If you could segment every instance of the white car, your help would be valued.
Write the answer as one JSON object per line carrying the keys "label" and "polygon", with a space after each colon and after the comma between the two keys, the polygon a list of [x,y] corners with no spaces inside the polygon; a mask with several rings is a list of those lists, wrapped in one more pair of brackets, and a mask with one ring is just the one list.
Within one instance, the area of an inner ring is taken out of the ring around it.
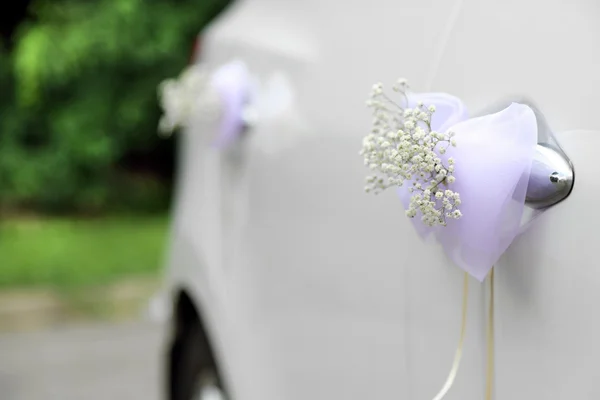
{"label": "white car", "polygon": [[[294,96],[291,109],[274,124],[250,126],[242,139],[225,150],[210,147],[215,134],[194,126],[180,135],[179,172],[165,285],[173,326],[165,339],[168,347],[168,387],[170,400],[226,398],[237,400],[299,400],[432,399],[447,377],[459,337],[462,271],[449,263],[439,248],[422,242],[405,216],[402,204],[392,191],[377,197],[363,193],[365,169],[359,153],[362,137],[370,130],[371,116],[364,103],[373,82],[391,83],[405,76],[416,91],[448,92],[462,99],[473,114],[521,96],[537,106],[542,130],[549,128],[575,168],[576,178],[571,196],[540,215],[533,226],[512,245],[496,266],[495,351],[495,398],[515,400],[599,399],[600,322],[595,318],[600,300],[600,273],[597,260],[600,185],[596,173],[600,151],[600,23],[600,4],[595,0],[552,2],[537,0],[369,0],[241,0],[234,3],[202,33],[201,60],[212,68],[239,59],[259,78],[281,73]],[[455,384],[445,399],[483,399],[486,368],[485,286],[473,280],[463,360]],[[208,373],[217,378],[211,386]]]}

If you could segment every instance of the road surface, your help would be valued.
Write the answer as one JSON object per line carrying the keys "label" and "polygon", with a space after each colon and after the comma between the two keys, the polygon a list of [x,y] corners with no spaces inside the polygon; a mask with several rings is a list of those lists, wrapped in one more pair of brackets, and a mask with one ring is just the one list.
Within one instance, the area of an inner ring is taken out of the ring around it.
{"label": "road surface", "polygon": [[162,356],[161,325],[144,321],[124,323],[116,325],[91,325],[56,329],[49,331],[25,333],[0,334],[0,400],[161,400]]}

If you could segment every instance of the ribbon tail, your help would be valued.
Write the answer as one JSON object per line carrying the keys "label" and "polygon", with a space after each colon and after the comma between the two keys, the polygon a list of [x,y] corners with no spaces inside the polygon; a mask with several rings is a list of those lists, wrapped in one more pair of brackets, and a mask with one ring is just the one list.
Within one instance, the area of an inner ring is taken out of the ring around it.
{"label": "ribbon tail", "polygon": [[[492,400],[493,396],[494,370],[495,342],[494,344],[494,269],[492,268],[489,278],[490,286],[489,295],[487,329],[487,358],[486,373],[485,396],[485,400]],[[447,379],[442,388],[432,400],[442,400],[450,390],[453,385],[459,369],[462,356],[467,323],[468,285],[469,274],[465,273],[463,288],[463,295],[461,325],[461,329],[459,341],[452,366]]]}
{"label": "ribbon tail", "polygon": [[494,366],[494,353],[495,349],[494,338],[494,268],[492,268],[489,278],[490,286],[489,295],[490,297],[488,306],[487,339],[487,345],[486,390],[485,400],[492,400],[493,396]]}
{"label": "ribbon tail", "polygon": [[447,379],[439,393],[432,400],[442,400],[446,395],[453,385],[459,369],[463,351],[464,340],[466,332],[468,304],[468,287],[469,275],[465,271],[464,278],[463,288],[462,313],[461,330],[458,344],[451,369]]}

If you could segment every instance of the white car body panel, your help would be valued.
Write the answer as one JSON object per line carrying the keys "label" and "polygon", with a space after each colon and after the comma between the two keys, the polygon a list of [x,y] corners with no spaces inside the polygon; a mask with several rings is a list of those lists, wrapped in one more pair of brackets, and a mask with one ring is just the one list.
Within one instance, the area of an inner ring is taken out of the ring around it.
{"label": "white car body panel", "polygon": [[[210,147],[214,133],[193,129],[181,136],[180,166],[167,273],[168,290],[189,289],[208,326],[233,400],[432,399],[446,379],[458,340],[463,272],[448,263],[439,248],[420,242],[393,191],[375,197],[363,193],[365,169],[357,150],[372,121],[364,103],[371,85],[378,81],[391,84],[399,77],[406,77],[416,91],[444,91],[462,98],[473,113],[511,95],[526,95],[541,109],[576,168],[575,189],[567,200],[546,212],[505,254],[496,269],[496,399],[521,400],[598,399],[600,322],[593,318],[600,299],[600,273],[595,264],[599,215],[595,206],[600,193],[596,173],[600,134],[597,96],[600,89],[600,4],[595,0],[559,1],[426,0],[318,1],[249,0],[236,2],[203,33],[202,60],[213,67],[240,58],[259,77],[281,70],[293,84],[296,115],[303,125],[284,119],[276,127],[295,138],[293,145],[271,153],[262,151],[259,141],[278,136],[260,134],[275,126],[258,126],[233,148],[221,152]],[[471,280],[467,339],[461,369],[447,400],[483,398],[485,374],[486,285]]]}

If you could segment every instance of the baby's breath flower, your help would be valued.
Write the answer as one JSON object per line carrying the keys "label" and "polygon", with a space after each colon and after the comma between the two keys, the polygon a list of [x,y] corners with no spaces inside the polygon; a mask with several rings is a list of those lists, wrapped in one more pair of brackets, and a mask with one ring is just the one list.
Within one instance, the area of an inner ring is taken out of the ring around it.
{"label": "baby's breath flower", "polygon": [[179,128],[185,128],[190,124],[191,120],[194,116],[205,121],[210,121],[216,119],[220,111],[220,102],[218,94],[210,84],[210,76],[204,66],[195,64],[183,70],[179,77],[175,79],[168,79],[162,82],[158,88],[158,93],[160,104],[163,110],[163,114],[159,122],[159,132],[164,135],[169,135],[175,130]]}
{"label": "baby's breath flower", "polygon": [[[402,186],[408,181],[410,185],[407,190],[412,194],[406,215],[412,219],[420,212],[422,222],[430,226],[446,225],[447,219],[456,219],[463,216],[457,207],[461,204],[459,194],[451,190],[451,185],[455,182],[454,171],[455,160],[451,157],[444,163],[440,157],[447,152],[448,148],[456,146],[453,132],[446,133],[431,131],[431,119],[436,110],[435,105],[426,105],[420,102],[415,108],[409,108],[395,102],[384,93],[382,83],[373,85],[370,99],[366,103],[373,111],[373,125],[370,133],[363,140],[363,146],[360,153],[364,158],[365,165],[383,177],[375,175],[367,177],[365,191],[378,193],[390,187]],[[393,87],[394,91],[400,93],[402,100],[406,103],[408,87],[406,80],[401,79]]]}

